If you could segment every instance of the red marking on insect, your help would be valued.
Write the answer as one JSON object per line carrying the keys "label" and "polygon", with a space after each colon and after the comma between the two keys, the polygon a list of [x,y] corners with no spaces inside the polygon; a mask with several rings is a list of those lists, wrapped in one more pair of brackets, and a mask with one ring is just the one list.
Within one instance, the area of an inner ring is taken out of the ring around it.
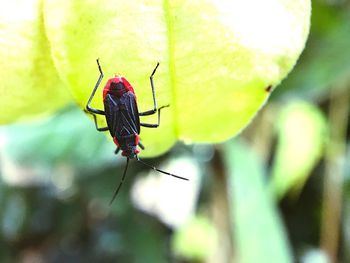
{"label": "red marking on insect", "polygon": [[135,140],[135,145],[138,145],[140,141],[140,136],[137,134],[136,133]]}
{"label": "red marking on insect", "polygon": [[113,137],[113,140],[115,144],[119,147],[120,147],[119,143],[116,137]]}
{"label": "red marking on insect", "polygon": [[103,90],[103,99],[105,99],[106,95],[109,93],[113,94],[119,97],[126,92],[131,91],[135,96],[135,94],[134,90],[132,86],[124,77],[120,76],[115,76],[117,77],[111,78],[109,79],[106,84]]}

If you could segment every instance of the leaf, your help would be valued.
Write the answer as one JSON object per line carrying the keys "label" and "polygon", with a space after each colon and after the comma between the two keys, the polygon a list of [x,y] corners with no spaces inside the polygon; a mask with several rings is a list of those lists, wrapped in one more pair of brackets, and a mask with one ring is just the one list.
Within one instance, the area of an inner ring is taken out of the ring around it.
{"label": "leaf", "polygon": [[195,216],[189,221],[178,229],[177,230],[174,235],[171,243],[175,254],[180,256],[182,258],[190,259],[194,260],[203,261],[215,252],[215,245],[218,241],[216,229],[209,220],[205,216],[201,215]]}
{"label": "leaf", "polygon": [[17,1],[7,1],[2,3],[0,11],[0,84],[0,103],[1,107],[0,124],[7,123],[44,113],[47,114],[55,111],[68,103],[71,99],[69,93],[62,82],[59,78],[50,55],[50,51],[49,46],[45,32],[42,11],[42,5],[40,0],[21,0]]}
{"label": "leaf", "polygon": [[290,94],[297,91],[299,97],[308,96],[319,97],[326,93],[330,85],[349,78],[350,72],[350,38],[345,37],[350,31],[350,8],[345,2],[339,7],[335,8],[331,8],[324,3],[319,1],[313,1],[313,14],[311,24],[312,24],[309,41],[306,46],[305,51],[301,56],[298,64],[290,75],[282,84],[281,89],[278,89],[275,95],[279,95],[287,93]]}
{"label": "leaf", "polygon": [[[0,152],[4,154],[10,161],[15,163],[20,166],[29,167],[51,167],[60,163],[76,168],[86,168],[91,169],[105,165],[112,162],[117,162],[123,160],[122,158],[117,158],[113,154],[115,147],[96,131],[87,118],[76,106],[44,120],[41,120],[34,123],[19,123],[0,128],[0,136],[6,139]],[[93,158],[94,162],[90,162]],[[5,170],[5,165],[2,166]],[[4,174],[11,174],[8,172]]]}
{"label": "leaf", "polygon": [[229,180],[229,184],[231,195],[231,217],[233,221],[233,231],[236,257],[236,261],[242,263],[253,263],[257,262],[262,263],[278,262],[280,263],[293,262],[291,250],[289,246],[284,228],[280,219],[274,199],[268,190],[264,181],[264,176],[265,168],[255,154],[243,143],[239,141],[230,141],[225,145],[226,157],[226,164],[228,168]]}
{"label": "leaf", "polygon": [[[142,129],[141,138],[147,147],[143,154],[149,156],[159,154],[165,151],[179,139],[189,142],[221,142],[235,135],[246,126],[270,95],[265,89],[276,86],[293,67],[304,45],[308,33],[310,13],[310,0],[224,1],[207,0],[203,1],[156,1],[120,1],[114,0],[68,1],[46,0],[44,7],[45,25],[52,49],[52,54],[57,69],[62,77],[69,86],[78,104],[84,107],[99,75],[95,60],[99,57],[106,77],[103,82],[115,73],[121,73],[131,82],[137,93],[139,109],[143,111],[152,108],[152,97],[148,78],[157,61],[161,64],[154,78],[159,107],[169,103],[171,107],[163,110],[160,129]],[[101,87],[93,102],[93,107],[102,108]],[[154,122],[157,116],[144,118],[144,122]]]}
{"label": "leaf", "polygon": [[307,102],[300,101],[291,103],[284,108],[277,119],[277,124],[278,142],[272,170],[272,186],[277,195],[281,197],[292,188],[295,194],[299,193],[312,170],[317,163],[321,158],[327,132],[327,126],[325,118],[317,107]]}

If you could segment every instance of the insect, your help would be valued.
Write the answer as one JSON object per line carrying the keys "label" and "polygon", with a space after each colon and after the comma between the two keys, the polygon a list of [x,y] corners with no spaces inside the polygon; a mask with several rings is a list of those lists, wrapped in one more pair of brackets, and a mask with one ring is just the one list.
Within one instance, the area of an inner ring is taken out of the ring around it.
{"label": "insect", "polygon": [[[143,150],[146,149],[140,141],[140,127],[157,128],[160,124],[160,113],[163,108],[170,107],[167,105],[157,108],[157,104],[153,80],[153,77],[159,65],[159,61],[150,76],[150,81],[153,99],[153,109],[142,112],[138,111],[137,103],[134,90],[130,83],[123,77],[118,75],[108,80],[103,90],[103,96],[104,110],[97,109],[90,106],[92,100],[104,76],[103,72],[98,59],[96,61],[100,75],[94,87],[86,105],[86,111],[93,115],[96,130],[101,132],[105,131],[109,131],[117,147],[114,154],[118,154],[121,149],[121,155],[126,157],[126,163],[122,178],[110,202],[110,204],[114,201],[125,179],[130,159],[134,159],[146,166],[161,173],[166,174],[183,180],[187,180],[189,179],[163,171],[144,162],[138,157],[139,147]],[[152,124],[140,122],[140,116],[146,116],[158,113],[158,120],[156,124]],[[105,116],[107,124],[106,128],[98,126],[96,114]]]}

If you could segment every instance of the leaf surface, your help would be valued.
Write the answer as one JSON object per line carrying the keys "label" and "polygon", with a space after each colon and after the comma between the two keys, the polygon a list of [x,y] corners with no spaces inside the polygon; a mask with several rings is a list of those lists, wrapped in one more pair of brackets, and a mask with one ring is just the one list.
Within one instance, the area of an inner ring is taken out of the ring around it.
{"label": "leaf surface", "polygon": [[[40,1],[31,1],[29,12],[33,11],[33,29],[25,19],[19,22],[28,25],[27,33],[37,45],[27,45],[22,41],[15,41],[24,45],[24,51],[19,66],[27,61],[40,61],[27,73],[29,80],[20,76],[30,65],[21,66],[19,71],[13,68],[3,74],[15,76],[7,79],[10,83],[4,91],[16,92],[16,84],[25,82],[28,89],[12,95],[19,102],[29,102],[33,98],[23,99],[34,94],[37,103],[31,107],[24,106],[15,112],[42,112],[44,107],[48,111],[62,105],[64,100],[55,87],[62,85],[60,79],[68,86],[78,104],[84,107],[99,75],[95,61],[99,57],[106,77],[103,82],[116,73],[124,75],[134,86],[138,99],[139,110],[144,111],[152,108],[152,96],[148,78],[158,60],[161,65],[154,78],[158,103],[159,106],[170,104],[169,108],[162,110],[160,129],[142,129],[141,138],[148,149],[142,153],[149,156],[156,155],[166,151],[179,139],[188,142],[221,142],[235,135],[246,126],[266,101],[269,95],[269,87],[275,87],[293,67],[304,46],[309,29],[310,7],[310,0],[269,0],[262,2],[257,0],[237,1],[220,1],[210,0],[200,1],[168,0],[136,1],[98,0],[82,1],[75,0],[69,1],[44,0],[42,12]],[[94,107],[102,108],[101,90],[104,84],[102,84],[93,102]],[[156,116],[142,118],[144,122],[155,123]],[[17,32],[14,27],[13,31],[21,37],[28,36],[23,32]],[[7,109],[15,108],[16,104],[10,105],[12,100],[8,100]],[[99,122],[105,123],[102,117]],[[51,56],[54,62],[52,66]]]}

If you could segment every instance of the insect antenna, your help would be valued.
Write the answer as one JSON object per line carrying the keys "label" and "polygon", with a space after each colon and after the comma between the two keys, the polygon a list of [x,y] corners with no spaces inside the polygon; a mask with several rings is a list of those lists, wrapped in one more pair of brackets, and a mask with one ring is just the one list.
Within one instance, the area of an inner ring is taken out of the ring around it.
{"label": "insect antenna", "polygon": [[137,161],[150,168],[161,173],[175,177],[179,179],[185,180],[189,180],[190,179],[186,178],[173,174],[166,172],[155,167],[147,163],[146,163],[143,161],[137,156],[136,155]]}
{"label": "insect antenna", "polygon": [[110,206],[116,197],[123,183],[126,176],[126,174],[129,162],[129,158],[127,158],[126,166],[125,167],[122,178],[119,184],[119,185],[114,193],[114,194],[109,204]]}

